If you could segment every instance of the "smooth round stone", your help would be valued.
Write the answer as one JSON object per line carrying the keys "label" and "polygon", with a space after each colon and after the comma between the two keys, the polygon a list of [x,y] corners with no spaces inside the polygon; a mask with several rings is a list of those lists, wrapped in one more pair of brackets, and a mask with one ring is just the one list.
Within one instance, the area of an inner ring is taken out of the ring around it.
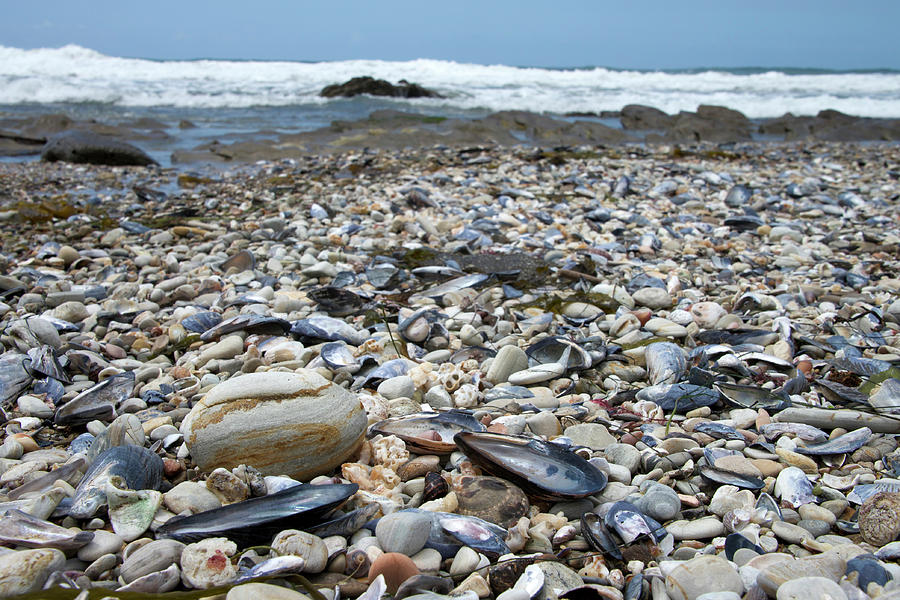
{"label": "smooth round stone", "polygon": [[805,528],[782,521],[776,521],[771,525],[772,532],[780,539],[788,543],[800,544],[805,539],[813,537],[809,531]]}
{"label": "smooth round stone", "polygon": [[196,513],[220,507],[222,502],[217,497],[203,482],[185,481],[178,484],[163,495],[163,504],[171,511],[176,514],[188,511],[192,513]]}
{"label": "smooth round stone", "polygon": [[826,535],[830,532],[831,528],[830,524],[824,521],[816,519],[800,519],[796,525],[808,531],[812,536],[816,538],[822,535]]}
{"label": "smooth round stone", "polygon": [[548,439],[559,435],[561,429],[559,421],[553,413],[546,411],[541,411],[526,418],[526,422],[529,428],[534,434],[546,437]]}
{"label": "smooth round stone", "polygon": [[604,451],[604,455],[609,462],[613,464],[625,467],[633,474],[639,471],[640,467],[641,455],[640,451],[630,444],[614,443],[607,446]]}
{"label": "smooth round stone", "polygon": [[427,541],[431,528],[432,522],[430,517],[421,513],[405,512],[395,512],[381,518],[376,527],[375,533],[381,547],[386,552],[391,552],[411,556],[423,549]]}
{"label": "smooth round stone", "polygon": [[664,289],[656,287],[646,287],[637,290],[631,295],[636,304],[655,310],[672,307],[673,303],[672,296]]}
{"label": "smooth round stone", "polygon": [[96,579],[106,572],[114,568],[118,563],[118,557],[114,554],[105,554],[93,561],[84,571],[85,576],[91,579]]}
{"label": "smooth round stone", "polygon": [[715,302],[706,301],[696,303],[691,306],[690,311],[694,321],[701,329],[713,329],[720,318],[724,316],[728,313],[722,306]]}
{"label": "smooth round stone", "polygon": [[309,597],[299,592],[280,586],[270,584],[251,582],[234,587],[230,589],[225,597],[226,600],[309,600]]}
{"label": "smooth round stone", "polygon": [[86,306],[81,301],[68,301],[56,306],[51,312],[54,317],[73,323],[79,323],[88,317],[89,313]]}
{"label": "smooth round stone", "polygon": [[665,522],[673,518],[680,510],[681,506],[681,502],[676,492],[667,486],[654,482],[651,484],[647,485],[645,493],[635,504],[644,513],[660,522]]}
{"label": "smooth round stone", "polygon": [[735,592],[727,591],[720,592],[710,592],[699,595],[696,600],[740,600],[741,596]]}
{"label": "smooth round stone", "polygon": [[685,520],[674,521],[666,526],[667,531],[672,534],[675,540],[695,540],[708,539],[725,535],[726,531],[722,522],[717,517],[703,517],[703,518],[691,521]]}
{"label": "smooth round stone", "polygon": [[320,573],[325,569],[328,559],[328,550],[324,541],[317,536],[298,530],[288,529],[280,532],[273,540],[271,546],[279,555],[290,554],[302,557],[305,562],[303,569],[303,573]]}
{"label": "smooth round stone", "polygon": [[652,318],[644,325],[644,329],[658,336],[666,336],[676,338],[682,338],[688,336],[688,331],[686,327],[668,319],[658,318]]}
{"label": "smooth round stone", "polygon": [[94,536],[89,543],[79,549],[77,553],[78,559],[87,562],[92,562],[107,554],[116,554],[122,548],[124,541],[118,534],[101,529],[93,531]]}
{"label": "smooth round stone", "polygon": [[733,562],[740,567],[747,563],[754,558],[759,555],[757,552],[749,548],[740,548],[735,551],[733,558]]}
{"label": "smooth round stone", "polygon": [[610,445],[616,443],[616,438],[610,434],[608,430],[604,425],[596,423],[579,423],[566,428],[563,434],[571,439],[577,445],[586,446],[595,450],[602,450],[606,448]]}
{"label": "smooth round stone", "polygon": [[490,366],[486,374],[487,381],[496,384],[506,382],[511,374],[528,368],[528,358],[524,350],[514,345],[505,345],[499,349]]}
{"label": "smooth round stone", "polygon": [[857,585],[861,590],[866,591],[871,582],[883,587],[892,579],[891,574],[881,562],[870,556],[864,555],[848,560],[846,575],[855,574]]}
{"label": "smooth round stone", "polygon": [[35,549],[31,550],[13,551],[0,555],[0,599],[40,590],[52,572],[62,569],[66,559],[64,554],[60,551],[55,549]]}
{"label": "smooth round stone", "polygon": [[521,517],[527,514],[530,506],[528,498],[520,488],[510,482],[499,478],[487,476],[463,477],[454,488],[459,505],[456,512],[459,514],[477,517],[496,524],[504,528],[508,528],[515,524]]}
{"label": "smooth round stone", "polygon": [[453,400],[451,396],[442,385],[434,385],[423,395],[423,401],[433,408],[437,409],[442,408],[453,408]]}
{"label": "smooth round stone", "polygon": [[389,400],[393,400],[399,398],[412,398],[415,392],[416,387],[411,377],[403,375],[387,379],[377,386],[377,391],[380,395]]}
{"label": "smooth round stone", "polygon": [[804,577],[823,577],[836,582],[844,575],[847,562],[832,550],[823,554],[804,558],[786,560],[768,565],[761,569],[757,581],[760,586],[770,597],[774,597],[780,586],[789,581]]}
{"label": "smooth round stone", "polygon": [[440,569],[443,559],[439,551],[431,548],[425,548],[410,557],[421,573],[437,573]]}
{"label": "smooth round stone", "polygon": [[181,556],[186,544],[170,539],[162,539],[152,541],[128,554],[125,558],[121,568],[120,575],[127,584],[148,574],[163,570],[174,564],[180,565]]}
{"label": "smooth round stone", "polygon": [[847,595],[835,581],[821,577],[803,577],[783,583],[778,589],[775,600],[808,600],[812,599],[833,600],[847,600]]}
{"label": "smooth round stone", "polygon": [[44,419],[52,418],[54,414],[54,410],[40,399],[34,396],[25,394],[19,397],[17,401],[18,410],[24,415]]}
{"label": "smooth round stone", "polygon": [[254,467],[264,474],[290,476],[302,481],[331,471],[357,452],[364,438],[368,418],[357,396],[311,370],[300,369],[292,373],[278,372],[254,373],[231,378],[213,388],[186,416],[181,428],[192,457],[201,470],[209,472],[218,467],[230,469],[242,464]]}
{"label": "smooth round stone", "polygon": [[201,352],[197,359],[197,364],[198,368],[203,366],[214,359],[230,359],[242,353],[244,349],[244,339],[237,335],[232,335],[224,338],[214,344]]}
{"label": "smooth round stone", "polygon": [[671,600],[695,600],[703,594],[711,592],[731,592],[741,595],[745,589],[740,576],[728,561],[718,556],[702,555],[691,559],[673,569],[666,578],[666,592]]}

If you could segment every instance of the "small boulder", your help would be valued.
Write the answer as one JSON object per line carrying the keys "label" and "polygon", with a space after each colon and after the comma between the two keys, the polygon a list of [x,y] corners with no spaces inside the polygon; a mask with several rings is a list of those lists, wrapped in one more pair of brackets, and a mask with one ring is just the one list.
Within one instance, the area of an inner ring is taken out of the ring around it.
{"label": "small boulder", "polygon": [[387,81],[367,76],[353,78],[341,84],[335,84],[327,86],[319,93],[321,97],[350,97],[365,94],[376,96],[400,97],[407,98],[432,97],[439,98],[443,96],[418,84],[400,80],[397,86]]}
{"label": "small boulder", "polygon": [[73,163],[118,166],[146,166],[159,164],[137,147],[118,139],[85,131],[72,130],[61,133],[50,138],[41,153],[42,160],[49,162],[59,161]]}

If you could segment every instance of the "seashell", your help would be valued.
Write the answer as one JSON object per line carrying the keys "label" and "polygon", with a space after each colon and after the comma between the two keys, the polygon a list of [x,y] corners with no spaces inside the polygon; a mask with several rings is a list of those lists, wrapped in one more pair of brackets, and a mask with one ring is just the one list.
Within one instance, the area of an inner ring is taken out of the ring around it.
{"label": "seashell", "polygon": [[337,341],[324,344],[321,348],[319,355],[328,367],[333,370],[344,369],[351,373],[355,372],[359,369],[360,364],[345,342],[341,341]]}
{"label": "seashell", "polygon": [[27,355],[30,360],[28,367],[33,377],[37,379],[48,377],[67,384],[72,382],[59,363],[56,354],[56,350],[52,347],[45,344],[28,350]]}
{"label": "seashell", "polygon": [[341,317],[350,315],[365,310],[368,303],[368,299],[360,295],[343,288],[328,286],[324,286],[308,291],[307,295],[310,299],[317,303],[319,310],[323,311],[335,317]]}
{"label": "seashell", "polygon": [[462,290],[479,286],[485,283],[492,278],[493,275],[477,273],[457,277],[432,288],[412,294],[409,298],[409,302],[413,303],[422,298],[430,298],[441,301],[445,295]]}
{"label": "seashell", "polygon": [[425,484],[422,497],[424,501],[430,501],[445,496],[449,491],[449,485],[446,480],[439,473],[433,472],[429,472],[425,474]]}
{"label": "seashell", "polygon": [[379,434],[373,437],[369,442],[372,452],[372,457],[374,462],[389,468],[395,471],[403,464],[409,460],[410,454],[403,440],[395,435],[389,435],[383,436]]}
{"label": "seashell", "polygon": [[116,534],[127,542],[138,538],[147,530],[162,502],[162,494],[158,491],[150,489],[146,490],[133,490],[125,489],[125,481],[121,476],[111,475],[106,481],[106,491],[109,519]]}
{"label": "seashell", "polygon": [[281,336],[291,331],[291,325],[288,321],[275,317],[252,314],[240,314],[222,321],[199,335],[202,341],[216,340],[231,333],[242,331],[248,334],[269,335]]}
{"label": "seashell", "polygon": [[243,250],[228,258],[220,265],[220,269],[225,273],[231,272],[241,272],[247,270],[251,270],[255,269],[256,263],[255,258],[251,252],[247,250]]}
{"label": "seashell", "polygon": [[65,551],[77,549],[89,543],[95,535],[88,531],[77,531],[59,526],[16,509],[4,510],[0,519],[0,542],[14,546],[18,545],[29,548],[54,548]]}
{"label": "seashell", "polygon": [[354,346],[360,346],[365,340],[367,336],[364,332],[360,332],[344,321],[326,316],[314,316],[296,321],[290,326],[290,332],[295,335],[300,336],[302,342],[304,337],[315,340],[343,341]]}
{"label": "seashell", "polygon": [[648,372],[648,379],[651,385],[676,383],[681,380],[686,370],[687,364],[684,354],[680,347],[670,342],[655,342],[645,347],[645,361]]}
{"label": "seashell", "polygon": [[195,333],[202,334],[220,324],[223,319],[220,313],[209,311],[203,311],[187,317],[181,321],[181,325],[188,331]]}
{"label": "seashell", "polygon": [[474,516],[496,524],[505,528],[511,528],[519,519],[527,514],[530,507],[528,499],[524,492],[513,484],[502,478],[486,477],[463,477],[453,485],[459,502],[458,513],[464,515]]}
{"label": "seashell", "polygon": [[89,519],[106,503],[106,483],[113,476],[119,476],[128,489],[145,490],[157,490],[162,483],[163,461],[155,454],[141,447],[130,445],[109,448],[96,458],[75,489],[72,504],[68,511],[69,516],[80,519]]}
{"label": "seashell", "polygon": [[348,537],[360,530],[363,526],[373,518],[379,510],[379,505],[374,504],[367,504],[357,509],[329,521],[316,525],[305,527],[306,531],[322,538],[326,538],[332,536],[341,536]]}
{"label": "seashell", "polygon": [[147,574],[134,580],[130,583],[116,589],[116,591],[141,593],[150,594],[160,594],[174,590],[181,582],[181,572],[178,564],[170,564],[168,567],[162,570]]}
{"label": "seashell", "polygon": [[96,385],[80,393],[57,410],[54,417],[54,422],[58,425],[80,425],[96,419],[110,421],[116,417],[115,409],[118,404],[131,396],[134,388],[135,376],[134,372],[130,371],[110,377]]}
{"label": "seashell", "polygon": [[187,516],[174,517],[158,528],[156,532],[158,536],[171,538],[181,541],[192,541],[215,536],[227,537],[244,545],[269,542],[276,533],[291,527],[302,527],[315,524],[360,489],[354,484],[330,484],[326,485],[296,485],[279,492]]}
{"label": "seashell", "polygon": [[367,576],[371,567],[372,561],[371,557],[365,550],[358,548],[349,548],[345,555],[346,565],[344,572],[345,574],[355,578],[359,578]]}
{"label": "seashell", "polygon": [[486,430],[483,424],[472,416],[471,412],[459,410],[451,410],[446,412],[436,413],[418,413],[381,421],[371,426],[370,432],[387,436],[395,436],[405,442],[406,446],[421,454],[447,454],[458,449],[453,437],[458,433],[465,431],[482,432]]}
{"label": "seashell", "polygon": [[720,394],[715,390],[687,383],[677,383],[675,384],[663,384],[649,386],[638,391],[634,398],[638,400],[645,400],[653,402],[666,412],[674,411],[683,414],[700,407],[711,406],[719,400]]}
{"label": "seashell", "polygon": [[860,507],[858,515],[859,530],[863,539],[874,546],[880,547],[894,541],[900,534],[900,493],[892,492],[880,492],[866,499]]}
{"label": "seashell", "polygon": [[617,542],[607,528],[603,518],[592,512],[587,512],[582,515],[580,522],[581,526],[581,532],[590,546],[597,551],[622,561],[622,556]]}
{"label": "seashell", "polygon": [[872,437],[872,431],[867,427],[863,427],[822,443],[803,447],[799,445],[795,451],[801,454],[812,455],[846,454],[851,453],[864,445]]}
{"label": "seashell", "polygon": [[461,432],[455,435],[454,440],[461,450],[474,462],[490,473],[513,482],[533,497],[546,500],[577,499],[599,492],[606,486],[607,476],[595,466],[574,453],[564,449],[557,444],[551,444],[537,439],[489,433]]}
{"label": "seashell", "polygon": [[799,467],[789,467],[782,470],[777,476],[774,491],[776,496],[780,497],[783,503],[786,503],[795,509],[803,504],[811,503],[815,501],[813,494],[813,487],[806,475]]}

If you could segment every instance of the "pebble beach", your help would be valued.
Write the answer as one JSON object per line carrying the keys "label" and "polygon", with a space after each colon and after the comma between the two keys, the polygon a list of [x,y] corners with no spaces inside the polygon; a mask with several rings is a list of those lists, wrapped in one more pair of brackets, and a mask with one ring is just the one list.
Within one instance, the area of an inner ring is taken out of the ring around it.
{"label": "pebble beach", "polygon": [[900,269],[900,148],[896,143],[803,141],[770,143],[573,145],[557,147],[482,144],[344,150],[248,163],[115,167],[53,162],[0,163],[0,418],[0,598],[149,598],[191,591],[196,597],[298,599],[627,599],[900,598]]}

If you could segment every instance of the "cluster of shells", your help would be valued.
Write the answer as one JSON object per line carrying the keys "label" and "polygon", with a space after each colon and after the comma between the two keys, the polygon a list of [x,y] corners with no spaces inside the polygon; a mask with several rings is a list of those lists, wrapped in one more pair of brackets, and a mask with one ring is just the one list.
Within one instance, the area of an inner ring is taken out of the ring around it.
{"label": "cluster of shells", "polygon": [[900,529],[900,371],[897,185],[896,146],[746,146],[724,155],[635,148],[593,157],[579,152],[551,161],[542,152],[437,149],[313,157],[196,176],[168,171],[0,164],[3,174],[0,387],[5,432],[0,450],[0,597],[52,588],[158,593],[191,588],[264,597],[267,588],[240,588],[255,579],[325,597],[512,597],[694,598],[709,591],[775,597],[790,582],[824,578],[846,597],[894,597]]}

